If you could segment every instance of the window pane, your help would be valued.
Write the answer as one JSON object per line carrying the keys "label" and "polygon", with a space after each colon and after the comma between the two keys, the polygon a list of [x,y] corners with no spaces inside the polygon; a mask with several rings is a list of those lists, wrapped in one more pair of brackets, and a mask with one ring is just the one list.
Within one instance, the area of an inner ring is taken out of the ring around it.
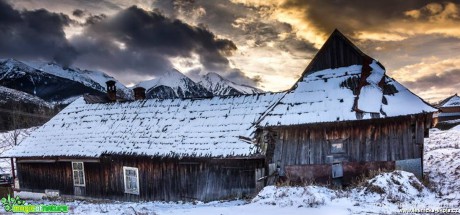
{"label": "window pane", "polygon": [[81,186],[82,185],[84,184],[84,178],[83,171],[79,171],[79,177]]}
{"label": "window pane", "polygon": [[331,153],[341,153],[345,152],[345,150],[343,144],[344,143],[332,143],[331,146]]}
{"label": "window pane", "polygon": [[73,171],[74,184],[78,184],[78,180],[79,182],[78,177],[78,171]]}
{"label": "window pane", "polygon": [[138,180],[137,176],[138,172],[137,169],[125,169],[124,171],[125,177],[125,184],[126,192],[137,193],[139,189],[138,188]]}

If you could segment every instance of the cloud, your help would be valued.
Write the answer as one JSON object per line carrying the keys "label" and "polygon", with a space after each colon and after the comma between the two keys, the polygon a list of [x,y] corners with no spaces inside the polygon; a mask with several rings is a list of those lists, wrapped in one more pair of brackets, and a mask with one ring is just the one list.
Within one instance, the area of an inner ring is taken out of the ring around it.
{"label": "cloud", "polygon": [[129,6],[136,3],[136,1],[125,2],[122,0],[119,1],[115,0],[57,0],[42,0],[38,1],[32,0],[9,0],[10,4],[15,8],[19,10],[33,10],[45,8],[49,11],[58,13],[71,14],[77,9],[81,10],[88,13],[98,14],[102,12],[106,14],[113,14],[127,7],[126,3]]}
{"label": "cloud", "polygon": [[460,83],[457,81],[460,80],[460,67],[459,69],[455,69],[441,72],[433,74],[429,74],[420,78],[419,78],[414,81],[408,81],[404,83],[409,87],[413,89],[420,90],[424,90],[436,87],[442,86],[445,88],[454,89],[460,87]]}
{"label": "cloud", "polygon": [[434,2],[435,3],[430,3],[426,5],[419,9],[410,10],[405,12],[405,15],[415,19],[428,21],[453,20],[460,20],[459,11],[458,5],[455,4],[451,2],[444,2],[443,4]]}
{"label": "cloud", "polygon": [[[438,75],[439,71],[454,71],[460,67],[441,67],[439,63],[447,60],[452,61],[460,49],[459,4],[454,1],[399,0],[377,1],[345,0],[326,1],[316,0],[218,0],[214,1],[198,0],[173,0],[169,1],[143,0],[126,1],[120,0],[109,1],[71,0],[42,0],[38,2],[29,0],[10,1],[16,13],[21,14],[45,7],[49,14],[68,14],[73,20],[62,26],[68,41],[62,40],[76,52],[60,52],[71,53],[68,57],[64,54],[65,59],[76,59],[76,65],[87,68],[103,70],[126,82],[134,82],[154,76],[171,67],[176,67],[187,74],[202,75],[209,71],[216,72],[233,81],[256,84],[266,90],[283,90],[289,88],[295,81],[332,30],[338,28],[366,53],[382,62],[391,76],[415,89],[414,81],[430,76]],[[452,88],[441,86],[425,91],[417,88],[416,92],[427,98],[434,98],[451,94]],[[52,58],[59,55],[57,49],[51,54],[38,53],[39,58]],[[73,14],[77,8],[84,13],[79,17]],[[148,30],[155,29],[163,34],[158,35]],[[2,18],[0,22],[11,22]],[[137,5],[135,12],[131,5]],[[151,41],[151,37],[160,42]],[[180,27],[167,28],[176,25]],[[163,35],[170,35],[166,39]],[[6,34],[3,30],[0,35]]]}
{"label": "cloud", "polygon": [[251,78],[249,77],[239,69],[232,69],[232,70],[224,74],[224,77],[235,82],[236,83],[250,86],[254,86],[259,84],[262,82],[262,78],[259,76],[255,76]]}
{"label": "cloud", "polygon": [[327,36],[333,29],[338,28],[346,34],[360,40],[387,41],[400,41],[414,35],[427,34],[442,34],[448,36],[460,37],[460,30],[458,26],[459,17],[459,5],[448,1],[440,3],[428,3],[424,0],[411,0],[401,1],[397,0],[379,1],[343,0],[332,1],[310,0],[285,0],[281,1],[269,0],[263,2],[256,0],[233,0],[233,2],[251,6],[271,9],[265,9],[261,12],[268,16],[281,22],[285,22],[291,24],[298,35],[308,41],[315,44],[318,49],[321,46]]}
{"label": "cloud", "polygon": [[[309,60],[317,50],[312,43],[307,41],[297,35],[290,23],[282,22],[268,16],[271,8],[267,7],[258,7],[223,0],[215,1],[196,0],[192,1],[184,0],[176,0],[174,1],[156,1],[153,6],[169,17],[178,18],[192,24],[197,24],[204,23],[210,30],[223,37],[230,38],[237,45],[238,49],[229,59],[233,69],[239,67],[244,76],[253,78],[258,77],[264,77],[262,81],[256,81],[261,88],[263,82],[266,90],[283,90],[291,87],[297,78],[298,74],[291,74],[295,72],[301,73]],[[231,80],[238,83],[239,79],[237,75],[230,75],[223,71],[214,71]],[[246,81],[254,82],[254,80],[247,79]],[[205,73],[202,69],[201,73]]]}
{"label": "cloud", "polygon": [[52,13],[44,9],[28,11],[27,10],[21,11],[16,10],[2,0],[0,0],[0,57],[6,58],[11,57],[30,59],[34,59],[39,58],[48,60],[52,59],[64,65],[69,65],[77,54],[76,50],[66,40],[63,28],[70,25],[72,21],[67,15],[56,13]]}
{"label": "cloud", "polygon": [[79,9],[76,9],[72,12],[72,16],[73,15],[77,17],[82,17],[86,14],[85,13],[83,10]]}
{"label": "cloud", "polygon": [[438,101],[452,94],[459,92],[460,86],[460,59],[452,58],[445,59],[433,58],[425,59],[421,62],[416,64],[405,66],[398,70],[393,72],[393,77],[402,82],[406,86],[422,97],[432,102]]}
{"label": "cloud", "polygon": [[[121,10],[111,15],[100,14],[96,15],[86,9],[88,5],[97,4],[89,2],[78,9],[74,9],[71,13],[77,20],[72,20],[66,14],[50,12],[44,9],[34,10],[18,10],[3,1],[0,1],[0,27],[5,30],[0,32],[0,44],[2,48],[0,55],[4,57],[15,57],[21,59],[32,59],[53,60],[67,66],[73,63],[80,67],[105,71],[117,77],[123,77],[127,83],[142,81],[138,78],[153,77],[171,69],[173,65],[171,61],[175,58],[187,58],[196,57],[203,72],[219,72],[223,74],[235,74],[236,68],[231,67],[228,58],[237,50],[237,46],[231,40],[218,37],[203,25],[191,25],[176,19],[169,18],[157,11],[145,10],[136,6],[132,6]],[[80,28],[70,36],[65,34],[64,29],[72,25]],[[246,77],[245,83],[251,85],[257,84],[244,75],[236,76],[242,80]],[[112,10],[119,6],[99,2],[98,6],[109,6]],[[73,4],[73,1],[64,1],[65,4]]]}
{"label": "cloud", "polygon": [[71,44],[78,50],[79,56],[76,63],[92,68],[97,67],[108,70],[116,74],[129,72],[134,74],[157,75],[172,68],[170,58],[178,57],[186,58],[196,54],[205,71],[228,71],[232,69],[227,58],[238,48],[231,40],[219,38],[203,26],[192,26],[176,19],[171,19],[155,11],[146,11],[136,6],[132,6],[112,16],[107,17],[87,18],[87,25],[82,34],[71,38]]}

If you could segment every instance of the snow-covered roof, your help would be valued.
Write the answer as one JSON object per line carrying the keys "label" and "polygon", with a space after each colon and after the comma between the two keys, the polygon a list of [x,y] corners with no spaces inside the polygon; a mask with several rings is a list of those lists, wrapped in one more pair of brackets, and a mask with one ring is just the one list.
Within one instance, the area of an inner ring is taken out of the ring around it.
{"label": "snow-covered roof", "polygon": [[[261,121],[260,126],[279,126],[316,123],[359,120],[364,119],[393,117],[428,112],[435,112],[436,110],[422,100],[396,81],[386,76],[383,68],[375,61],[369,65],[372,69],[369,75],[365,77],[366,83],[360,88],[360,84],[362,73],[362,65],[355,65],[334,69],[328,69],[307,74],[299,81],[294,89],[287,93],[266,117]],[[383,78],[383,85],[380,83]]]}
{"label": "snow-covered roof", "polygon": [[456,107],[460,106],[460,96],[459,96],[456,94],[452,96],[441,102],[440,108],[441,107]]}
{"label": "snow-covered roof", "polygon": [[[292,89],[284,93],[278,93],[209,98],[198,100],[187,99],[147,100],[122,103],[86,104],[82,98],[77,100],[36,131],[19,146],[3,154],[4,157],[63,156],[74,156],[97,157],[103,154],[130,154],[156,156],[203,157],[249,156],[257,153],[257,149],[248,141],[254,137],[256,127],[277,126],[350,121],[401,116],[438,111],[399,83],[386,75],[384,67],[379,63],[363,53],[336,29],[304,72],[301,78]],[[178,87],[182,83],[169,81],[169,77],[180,75],[177,71],[171,71],[164,77],[138,85],[147,89],[160,83]]]}
{"label": "snow-covered roof", "polygon": [[153,99],[121,103],[86,104],[83,97],[75,101],[44,125],[31,134],[23,143],[13,149],[2,154],[3,157],[70,156],[98,157],[105,154],[148,155],[146,156],[211,157],[246,156],[253,155],[258,152],[254,145],[239,137],[252,138],[256,123],[264,112],[283,95],[271,93],[271,94],[248,95],[225,97],[216,97],[209,99],[196,100],[188,99],[173,99],[161,100]]}

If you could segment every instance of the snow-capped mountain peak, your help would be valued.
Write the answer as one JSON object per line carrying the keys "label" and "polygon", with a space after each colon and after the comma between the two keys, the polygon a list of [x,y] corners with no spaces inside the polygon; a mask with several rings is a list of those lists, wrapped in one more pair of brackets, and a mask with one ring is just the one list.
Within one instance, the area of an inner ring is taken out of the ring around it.
{"label": "snow-capped mountain peak", "polygon": [[69,67],[63,67],[55,63],[43,62],[38,61],[25,63],[14,59],[4,59],[0,61],[0,85],[13,89],[19,90],[41,98],[49,102],[66,103],[73,101],[76,98],[86,93],[101,95],[105,94],[106,90],[106,86],[105,82],[109,80],[115,80],[117,88],[117,96],[128,99],[132,98],[132,91],[113,78],[101,72],[98,72]]}
{"label": "snow-capped mountain peak", "polygon": [[129,97],[132,94],[130,89],[129,89],[113,77],[110,76],[102,72],[97,71],[83,70],[78,68],[70,67],[63,67],[55,63],[49,62],[28,62],[27,64],[32,67],[43,72],[71,80],[81,83],[86,86],[104,92],[106,91],[106,83],[108,80],[112,80],[116,81],[116,87],[126,95]]}
{"label": "snow-capped mountain peak", "polygon": [[172,68],[154,79],[138,83],[135,87],[142,87],[146,89],[146,94],[147,98],[181,98],[204,97],[208,97],[213,95],[202,86],[194,82],[189,78],[177,70]]}
{"label": "snow-capped mountain peak", "polygon": [[197,82],[200,84],[215,95],[230,95],[249,94],[262,93],[263,91],[256,88],[244,85],[237,84],[231,81],[224,78],[218,74],[213,72],[212,72],[202,76],[201,82]]}

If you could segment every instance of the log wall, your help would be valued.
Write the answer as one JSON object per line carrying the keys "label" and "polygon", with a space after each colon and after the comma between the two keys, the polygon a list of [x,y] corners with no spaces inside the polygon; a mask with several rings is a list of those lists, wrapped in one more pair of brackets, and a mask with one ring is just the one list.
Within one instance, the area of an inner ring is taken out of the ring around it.
{"label": "log wall", "polygon": [[[275,141],[267,144],[275,144],[273,152],[267,151],[266,158],[273,158],[267,163],[276,163],[280,168],[280,175],[284,175],[284,167],[288,165],[321,164],[329,164],[326,157],[331,155],[340,161],[349,162],[392,161],[418,158],[422,157],[423,142],[425,133],[425,129],[429,127],[431,123],[431,115],[422,115],[382,119],[376,119],[336,123],[327,123],[311,125],[305,125],[281,127],[273,127],[268,129],[271,136],[276,136]],[[331,142],[343,142],[345,149],[344,153],[335,154],[331,152]],[[268,145],[264,148],[270,148]]]}
{"label": "log wall", "polygon": [[[103,156],[98,163],[84,163],[85,179],[86,185],[85,190],[86,196],[130,201],[149,200],[174,201],[183,200],[189,201],[194,200],[207,201],[242,197],[254,194],[256,190],[256,169],[260,170],[264,168],[264,159],[258,159],[166,159],[119,156]],[[73,195],[73,182],[70,162],[56,162],[54,163],[17,163],[18,175],[21,189],[43,192],[44,189],[58,189],[62,194]],[[138,168],[140,193],[139,195],[124,193],[123,166],[134,167]]]}

